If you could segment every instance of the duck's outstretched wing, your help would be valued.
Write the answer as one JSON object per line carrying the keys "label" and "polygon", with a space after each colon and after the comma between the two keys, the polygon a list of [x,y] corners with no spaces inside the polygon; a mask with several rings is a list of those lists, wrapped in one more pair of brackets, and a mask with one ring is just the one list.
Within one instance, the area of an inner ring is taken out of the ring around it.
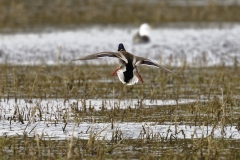
{"label": "duck's outstretched wing", "polygon": [[104,57],[107,57],[118,58],[125,61],[125,60],[121,54],[120,52],[99,52],[101,53],[97,53],[89,55],[86,56],[81,58],[75,59],[72,61],[83,60],[89,60],[96,59]]}
{"label": "duck's outstretched wing", "polygon": [[166,68],[150,60],[146,58],[140,57],[136,57],[136,62],[137,60],[136,64],[138,65],[141,64],[142,65],[146,65],[159,68],[160,69],[166,71],[175,75],[175,76],[179,76],[178,75]]}

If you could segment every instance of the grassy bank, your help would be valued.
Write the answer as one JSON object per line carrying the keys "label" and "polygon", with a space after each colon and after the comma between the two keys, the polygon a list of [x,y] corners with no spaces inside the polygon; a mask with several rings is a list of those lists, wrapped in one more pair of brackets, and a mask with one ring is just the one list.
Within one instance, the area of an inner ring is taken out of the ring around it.
{"label": "grassy bank", "polygon": [[50,26],[62,28],[72,26],[76,26],[90,24],[136,24],[138,25],[143,22],[155,23],[174,22],[239,22],[240,6],[236,5],[225,5],[220,6],[211,1],[206,5],[202,6],[196,5],[192,2],[189,2],[189,5],[185,5],[181,6],[177,5],[172,5],[167,1],[163,1],[151,3],[142,3],[137,1],[134,3],[127,3],[124,1],[85,1],[71,0],[67,1],[61,0],[40,0],[36,2],[29,0],[21,0],[14,1],[2,0],[0,3],[0,8],[1,12],[0,17],[0,27],[3,28],[13,28],[11,29],[22,28],[27,29],[35,27],[46,27]]}

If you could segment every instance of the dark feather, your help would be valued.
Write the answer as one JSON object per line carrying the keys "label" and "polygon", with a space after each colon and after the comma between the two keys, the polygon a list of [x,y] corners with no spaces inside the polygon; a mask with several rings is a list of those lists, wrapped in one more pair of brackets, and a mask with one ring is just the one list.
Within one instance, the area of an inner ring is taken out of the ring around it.
{"label": "dark feather", "polygon": [[156,67],[160,67],[151,61],[147,60],[143,60],[142,63],[144,65],[151,65]]}

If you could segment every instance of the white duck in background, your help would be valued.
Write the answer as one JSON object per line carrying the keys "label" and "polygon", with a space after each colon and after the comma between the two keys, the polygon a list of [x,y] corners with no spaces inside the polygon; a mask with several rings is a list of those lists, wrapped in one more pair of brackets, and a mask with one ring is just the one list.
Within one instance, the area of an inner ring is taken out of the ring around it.
{"label": "white duck in background", "polygon": [[151,28],[149,24],[145,23],[143,23],[140,27],[138,32],[134,35],[133,40],[134,43],[137,44],[141,44],[150,42],[150,34]]}

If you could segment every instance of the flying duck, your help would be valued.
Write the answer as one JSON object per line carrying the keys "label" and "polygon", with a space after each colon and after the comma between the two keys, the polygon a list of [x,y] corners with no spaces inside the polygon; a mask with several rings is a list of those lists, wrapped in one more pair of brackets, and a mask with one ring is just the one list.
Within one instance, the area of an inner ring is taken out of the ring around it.
{"label": "flying duck", "polygon": [[114,76],[118,76],[119,79],[123,84],[132,85],[136,84],[139,80],[142,82],[143,82],[142,76],[139,74],[138,69],[137,67],[140,65],[146,65],[156,67],[160,69],[164,70],[173,74],[176,75],[176,74],[164,67],[156,63],[155,63],[148,59],[141,57],[136,56],[126,51],[123,44],[121,42],[118,47],[118,52],[101,52],[89,55],[86,56],[78,59],[74,59],[73,61],[80,60],[88,60],[95,59],[103,57],[106,57],[119,58],[119,59],[121,66],[115,70],[112,74]]}
{"label": "flying duck", "polygon": [[141,44],[150,42],[150,32],[151,28],[147,23],[143,23],[140,27],[138,32],[134,35],[133,40],[134,43],[137,44]]}

